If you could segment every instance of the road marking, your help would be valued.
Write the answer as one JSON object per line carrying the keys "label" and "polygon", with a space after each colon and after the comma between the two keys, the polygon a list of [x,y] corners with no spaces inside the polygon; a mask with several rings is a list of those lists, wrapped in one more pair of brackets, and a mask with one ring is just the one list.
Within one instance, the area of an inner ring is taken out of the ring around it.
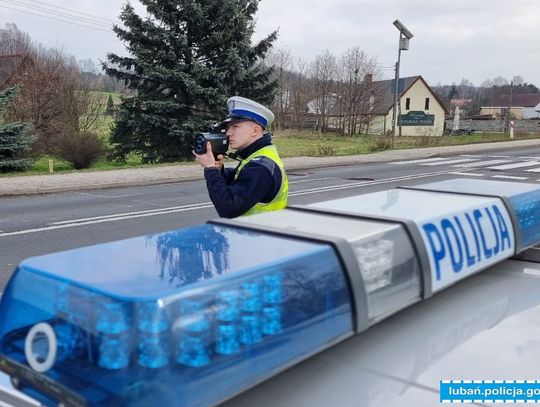
{"label": "road marking", "polygon": [[403,176],[373,181],[366,181],[335,186],[322,187],[290,193],[289,192],[289,196],[294,196],[311,194],[321,192],[326,192],[335,190],[339,190],[353,188],[358,188],[366,186],[378,185],[398,181],[403,181],[430,177],[440,175],[444,175],[450,172],[449,170],[446,171],[440,171],[428,173]]}
{"label": "road marking", "polygon": [[473,173],[461,172],[450,172],[449,174],[453,175],[466,176],[481,177],[485,175],[483,174]]}
{"label": "road marking", "polygon": [[5,237],[9,236],[33,233],[52,230],[81,226],[85,225],[103,223],[151,216],[173,213],[213,207],[213,204],[209,203],[207,204],[200,204],[196,207],[192,205],[190,207],[172,210],[163,210],[159,212],[151,213],[132,214],[127,216],[123,216],[119,214],[114,217],[109,216],[105,218],[86,221],[77,221],[73,223],[69,223],[42,227],[11,232],[0,233],[0,237]]}
{"label": "road marking", "polygon": [[500,175],[493,175],[492,178],[506,179],[523,180],[527,180],[529,177],[510,176]]}
{"label": "road marking", "polygon": [[117,214],[107,215],[103,215],[94,217],[74,219],[71,220],[48,223],[47,226],[51,226],[64,225],[74,223],[78,223],[89,222],[102,219],[108,219],[113,220],[118,217],[125,219],[132,217],[140,217],[139,215],[146,216],[144,215],[151,216],[155,214],[168,213],[180,212],[192,209],[199,209],[208,207],[208,205],[212,206],[210,202],[203,202],[201,203],[191,204],[179,206],[164,208],[140,211],[129,212],[125,212]]}
{"label": "road marking", "polygon": [[464,168],[468,168],[484,166],[498,164],[509,162],[509,160],[489,160],[485,161],[482,161],[469,163],[461,164],[457,164],[456,167]]}
{"label": "road marking", "polygon": [[322,178],[304,179],[292,181],[289,181],[289,184],[303,183],[308,182],[320,181],[327,180],[336,179],[334,178],[326,177],[328,178]]}
{"label": "road marking", "polygon": [[[194,204],[158,209],[115,214],[96,217],[84,218],[58,222],[42,227],[10,232],[4,232],[0,233],[0,237],[4,237],[48,231],[94,224],[118,221],[158,215],[168,214],[203,209],[213,207],[212,202],[204,202]],[[313,188],[290,193],[289,196],[297,196],[362,187],[389,183],[397,181],[404,181],[448,174],[450,171],[438,171],[429,173],[402,176],[373,181],[366,181],[326,187]]]}
{"label": "road marking", "polygon": [[420,165],[427,166],[428,166],[449,165],[466,162],[478,161],[480,159],[463,158],[465,159],[455,159],[437,162],[420,164]]}
{"label": "road marking", "polygon": [[532,269],[528,268],[524,268],[523,271],[524,274],[528,274],[538,276],[540,276],[540,270]]}
{"label": "road marking", "polygon": [[445,158],[439,158],[441,157],[437,158],[420,159],[403,161],[390,162],[389,164],[395,165],[408,164],[418,163],[427,162],[431,162],[445,160]]}
{"label": "road marking", "polygon": [[521,162],[503,165],[498,166],[488,167],[490,169],[502,170],[520,168],[525,167],[538,166],[540,163],[540,161],[528,161],[524,162]]}

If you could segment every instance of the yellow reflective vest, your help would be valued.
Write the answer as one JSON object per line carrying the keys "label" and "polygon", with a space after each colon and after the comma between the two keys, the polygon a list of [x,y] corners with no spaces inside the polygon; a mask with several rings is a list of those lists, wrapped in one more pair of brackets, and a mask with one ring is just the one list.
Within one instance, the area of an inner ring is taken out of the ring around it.
{"label": "yellow reflective vest", "polygon": [[259,202],[241,216],[251,215],[264,212],[277,210],[285,208],[287,206],[288,194],[288,180],[283,163],[274,145],[268,145],[256,151],[241,162],[237,168],[235,174],[235,179],[237,179],[244,166],[249,162],[254,159],[261,156],[266,157],[273,161],[280,169],[282,177],[281,185],[276,195],[270,202],[266,203]]}

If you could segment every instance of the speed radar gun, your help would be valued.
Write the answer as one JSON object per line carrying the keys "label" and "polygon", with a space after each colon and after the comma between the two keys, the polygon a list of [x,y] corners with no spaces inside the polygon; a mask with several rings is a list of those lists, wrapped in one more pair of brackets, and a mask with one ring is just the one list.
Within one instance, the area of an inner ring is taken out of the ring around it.
{"label": "speed radar gun", "polygon": [[194,149],[195,154],[205,154],[207,151],[207,143],[210,142],[213,154],[216,158],[219,155],[224,155],[228,152],[229,142],[228,137],[223,133],[210,133],[199,133],[195,136]]}
{"label": "speed radar gun", "polygon": [[44,405],[208,406],[218,404],[388,317],[540,242],[540,188],[533,184],[463,179],[455,179],[410,187],[405,187],[302,206],[231,220],[215,220],[202,225],[31,258],[21,262],[9,282],[0,302],[0,369],[9,375],[16,388]]}

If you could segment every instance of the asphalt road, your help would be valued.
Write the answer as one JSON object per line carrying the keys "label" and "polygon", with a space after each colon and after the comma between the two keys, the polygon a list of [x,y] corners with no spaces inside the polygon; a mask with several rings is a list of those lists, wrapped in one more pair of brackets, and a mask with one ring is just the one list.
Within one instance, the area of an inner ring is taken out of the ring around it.
{"label": "asphalt road", "polygon": [[[151,234],[202,223],[217,216],[208,198],[204,183],[200,181],[151,186],[33,196],[0,198],[0,291],[2,291],[16,265],[25,258],[38,255],[147,234]],[[493,151],[481,154],[460,155],[402,162],[369,164],[322,168],[303,172],[295,171],[289,173],[290,185],[289,203],[294,205],[305,204],[387,189],[402,185],[412,185],[459,177],[470,177],[521,182],[540,183],[540,147],[525,149]]]}

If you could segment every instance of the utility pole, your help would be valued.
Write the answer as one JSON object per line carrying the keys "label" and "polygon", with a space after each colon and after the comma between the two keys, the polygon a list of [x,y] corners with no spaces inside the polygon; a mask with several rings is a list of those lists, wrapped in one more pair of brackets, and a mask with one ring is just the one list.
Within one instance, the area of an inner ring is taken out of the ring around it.
{"label": "utility pole", "polygon": [[280,69],[280,100],[280,130],[284,130],[285,128],[284,107],[284,96],[283,75],[283,65],[284,63],[283,58],[284,60],[283,55],[282,57]]}
{"label": "utility pole", "polygon": [[398,55],[398,59],[396,64],[395,73],[394,101],[393,106],[392,131],[392,148],[394,148],[396,135],[396,130],[398,119],[398,112],[399,90],[399,76],[400,60],[401,50],[409,50],[409,40],[414,36],[400,21],[396,19],[393,24],[400,32],[399,40]]}
{"label": "utility pole", "polygon": [[507,109],[505,117],[504,132],[509,134],[510,130],[510,120],[512,103],[513,95],[513,81],[511,81],[510,86],[510,92],[509,96]]}

